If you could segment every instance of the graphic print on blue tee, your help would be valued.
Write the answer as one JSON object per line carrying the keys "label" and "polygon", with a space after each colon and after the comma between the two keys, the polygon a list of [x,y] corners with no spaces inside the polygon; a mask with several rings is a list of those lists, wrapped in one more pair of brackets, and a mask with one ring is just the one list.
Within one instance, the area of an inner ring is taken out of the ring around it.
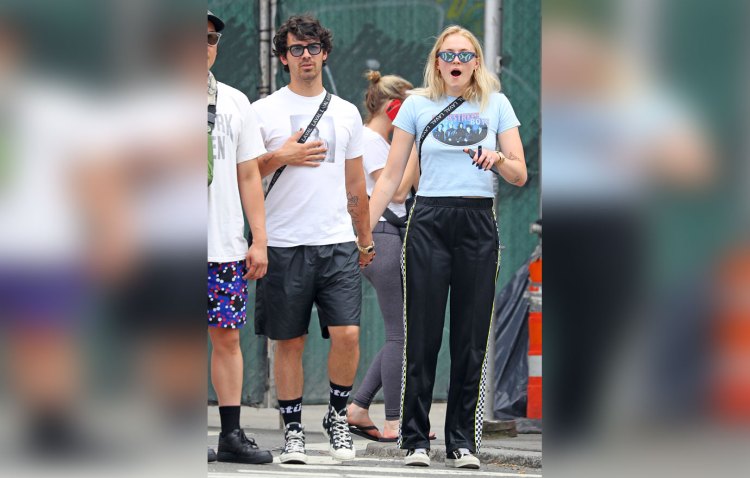
{"label": "graphic print on blue tee", "polygon": [[454,146],[466,146],[480,143],[488,135],[488,120],[479,116],[479,113],[463,113],[461,114],[451,114],[433,129],[432,136],[438,141],[444,144]]}
{"label": "graphic print on blue tee", "polygon": [[[336,141],[335,128],[332,118],[327,116],[323,116],[311,133],[307,141],[309,142],[318,141],[323,141],[323,147],[327,148],[326,157],[321,162],[331,163],[335,162]],[[313,118],[313,115],[291,115],[290,119],[292,131],[305,130]]]}

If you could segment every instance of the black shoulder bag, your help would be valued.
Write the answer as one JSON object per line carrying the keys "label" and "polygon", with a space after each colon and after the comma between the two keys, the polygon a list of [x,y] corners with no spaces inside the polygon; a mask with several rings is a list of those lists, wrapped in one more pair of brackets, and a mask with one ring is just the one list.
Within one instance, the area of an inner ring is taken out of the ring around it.
{"label": "black shoulder bag", "polygon": [[[327,92],[316,113],[300,138],[299,138],[298,143],[305,143],[328,107],[331,99],[331,92]],[[268,188],[264,193],[264,199],[266,198],[277,181],[282,172],[288,166],[284,165],[276,170],[268,186]],[[247,241],[248,239],[248,245],[252,245],[252,231],[248,230]]]}
{"label": "black shoulder bag", "polygon": [[[433,129],[465,101],[463,97],[459,96],[438,114],[427,124],[420,137],[417,149],[418,155],[420,173],[421,175],[421,151],[423,143]],[[387,222],[398,228],[402,241],[404,239],[406,227],[406,219],[416,197],[416,192],[412,186],[411,190],[412,196],[406,199],[405,204],[407,212],[407,216],[402,218],[398,216],[386,206],[383,215]]]}

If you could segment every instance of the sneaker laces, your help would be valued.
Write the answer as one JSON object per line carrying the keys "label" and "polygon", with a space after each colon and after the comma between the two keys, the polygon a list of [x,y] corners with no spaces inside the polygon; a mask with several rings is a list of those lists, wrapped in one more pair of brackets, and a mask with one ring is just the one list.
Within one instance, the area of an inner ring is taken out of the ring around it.
{"label": "sneaker laces", "polygon": [[304,431],[291,428],[287,427],[285,434],[285,444],[284,448],[283,453],[305,453],[305,438]]}
{"label": "sneaker laces", "polygon": [[348,421],[345,413],[339,413],[332,409],[329,412],[329,425],[328,432],[333,444],[334,448],[346,448],[350,449],[354,446],[350,435]]}
{"label": "sneaker laces", "polygon": [[245,430],[240,430],[240,439],[243,445],[243,446],[247,446],[251,448],[252,449],[257,449],[259,448],[254,439],[250,438],[247,437],[244,431]]}

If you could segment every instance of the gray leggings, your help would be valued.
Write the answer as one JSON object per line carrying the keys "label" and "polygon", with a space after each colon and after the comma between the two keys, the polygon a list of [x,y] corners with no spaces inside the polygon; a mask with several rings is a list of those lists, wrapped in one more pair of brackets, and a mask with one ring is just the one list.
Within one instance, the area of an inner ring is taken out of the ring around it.
{"label": "gray leggings", "polygon": [[372,264],[363,271],[363,275],[375,288],[385,327],[385,343],[373,360],[360,387],[354,396],[353,403],[367,410],[375,396],[382,386],[384,394],[385,416],[387,420],[398,420],[400,416],[400,400],[402,367],[404,340],[402,281],[400,268],[402,243],[397,228],[381,220],[372,232],[378,254]]}

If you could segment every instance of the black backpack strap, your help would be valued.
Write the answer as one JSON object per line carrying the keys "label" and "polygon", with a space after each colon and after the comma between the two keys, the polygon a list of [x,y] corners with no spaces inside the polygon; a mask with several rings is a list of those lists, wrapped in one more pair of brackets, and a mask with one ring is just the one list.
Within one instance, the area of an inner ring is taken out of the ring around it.
{"label": "black backpack strap", "polygon": [[423,131],[419,140],[418,147],[418,156],[420,172],[421,174],[421,151],[423,143],[429,134],[437,125],[462,104],[466,100],[461,96],[459,96],[429,122]]}
{"label": "black backpack strap", "polygon": [[[325,98],[320,105],[315,115],[298,141],[298,143],[305,143],[328,107],[332,96],[330,92],[326,92]],[[275,172],[263,197],[266,198],[271,190],[281,174],[286,167],[285,164],[275,171]]]}

